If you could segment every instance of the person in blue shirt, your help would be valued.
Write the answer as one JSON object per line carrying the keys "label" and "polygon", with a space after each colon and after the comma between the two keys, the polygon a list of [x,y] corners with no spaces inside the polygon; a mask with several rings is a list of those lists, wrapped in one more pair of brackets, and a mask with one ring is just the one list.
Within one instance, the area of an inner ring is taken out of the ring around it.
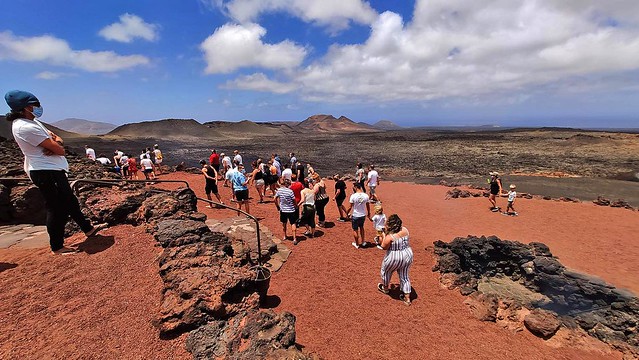
{"label": "person in blue shirt", "polygon": [[[234,172],[231,179],[233,189],[238,210],[241,210],[242,204],[244,204],[246,213],[250,213],[249,208],[249,193],[247,185],[248,184],[248,180],[244,173],[244,167],[242,164],[238,164],[238,171]],[[238,211],[238,216],[240,214]]]}

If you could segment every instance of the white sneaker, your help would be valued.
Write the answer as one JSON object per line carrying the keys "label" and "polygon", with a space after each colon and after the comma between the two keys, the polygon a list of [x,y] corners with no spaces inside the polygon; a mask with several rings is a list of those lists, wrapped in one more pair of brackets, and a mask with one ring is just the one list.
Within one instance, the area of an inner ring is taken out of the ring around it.
{"label": "white sneaker", "polygon": [[382,246],[378,244],[376,247],[381,250],[383,250]]}
{"label": "white sneaker", "polygon": [[353,246],[357,249],[359,249],[360,246],[356,244],[358,243],[355,242],[350,243],[353,245],[351,246]]}

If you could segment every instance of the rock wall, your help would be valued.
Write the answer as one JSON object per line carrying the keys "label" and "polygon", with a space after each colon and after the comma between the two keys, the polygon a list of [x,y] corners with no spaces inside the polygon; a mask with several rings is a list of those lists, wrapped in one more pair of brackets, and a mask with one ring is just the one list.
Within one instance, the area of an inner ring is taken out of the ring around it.
{"label": "rock wall", "polygon": [[438,259],[433,271],[440,271],[440,281],[450,289],[458,288],[463,295],[471,295],[467,303],[478,318],[487,321],[495,321],[504,305],[512,310],[532,310],[523,318],[525,327],[537,335],[546,338],[552,337],[561,326],[580,330],[634,356],[639,356],[639,299],[630,292],[619,289],[596,277],[568,270],[552,254],[544,243],[525,244],[500,239],[495,236],[485,237],[457,238],[449,243],[438,241],[434,243],[434,252]]}
{"label": "rock wall", "polygon": [[[161,337],[169,338],[188,332],[187,348],[196,359],[308,359],[312,358],[298,350],[295,344],[295,317],[287,312],[278,314],[270,310],[260,309],[260,292],[264,291],[262,284],[256,281],[256,271],[248,251],[255,244],[242,242],[250,236],[244,232],[235,234],[226,227],[224,232],[211,230],[206,223],[206,215],[197,212],[197,200],[193,191],[187,188],[181,188],[170,193],[160,193],[134,186],[127,186],[122,190],[115,191],[110,188],[89,189],[80,193],[80,198],[87,206],[89,216],[96,221],[104,221],[111,224],[128,223],[146,227],[163,250],[158,257],[159,273],[164,283],[161,302],[161,309],[154,322]],[[268,229],[264,228],[266,243],[270,244]]]}

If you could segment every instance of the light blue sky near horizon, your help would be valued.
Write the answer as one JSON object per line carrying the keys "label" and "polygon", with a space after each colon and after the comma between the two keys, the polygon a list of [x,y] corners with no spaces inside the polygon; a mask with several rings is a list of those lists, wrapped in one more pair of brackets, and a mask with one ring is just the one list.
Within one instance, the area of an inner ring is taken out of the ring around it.
{"label": "light blue sky near horizon", "polygon": [[300,121],[314,114],[330,114],[370,123],[387,119],[404,126],[478,125],[637,128],[639,95],[639,1],[619,1],[609,4],[593,0],[537,1],[478,0],[473,2],[457,0],[377,1],[345,0],[197,0],[139,1],[13,0],[0,14],[0,91],[22,89],[34,92],[45,106],[44,121],[52,122],[70,117],[118,124],[168,118],[193,118],[201,122],[217,120]]}

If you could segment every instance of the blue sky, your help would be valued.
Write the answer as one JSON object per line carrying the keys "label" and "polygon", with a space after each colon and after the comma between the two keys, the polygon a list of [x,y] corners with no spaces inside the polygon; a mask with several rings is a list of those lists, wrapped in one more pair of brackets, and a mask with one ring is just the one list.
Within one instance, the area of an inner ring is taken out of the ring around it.
{"label": "blue sky", "polygon": [[25,89],[37,94],[46,110],[43,119],[50,122],[73,117],[118,124],[166,118],[193,118],[199,121],[248,119],[256,121],[301,120],[317,113],[347,116],[355,121],[391,120],[402,125],[468,125],[610,127],[637,127],[639,95],[639,4],[636,0],[605,2],[594,0],[535,1],[489,0],[370,1],[352,0],[94,0],[15,0],[7,3],[0,15],[0,90]]}

